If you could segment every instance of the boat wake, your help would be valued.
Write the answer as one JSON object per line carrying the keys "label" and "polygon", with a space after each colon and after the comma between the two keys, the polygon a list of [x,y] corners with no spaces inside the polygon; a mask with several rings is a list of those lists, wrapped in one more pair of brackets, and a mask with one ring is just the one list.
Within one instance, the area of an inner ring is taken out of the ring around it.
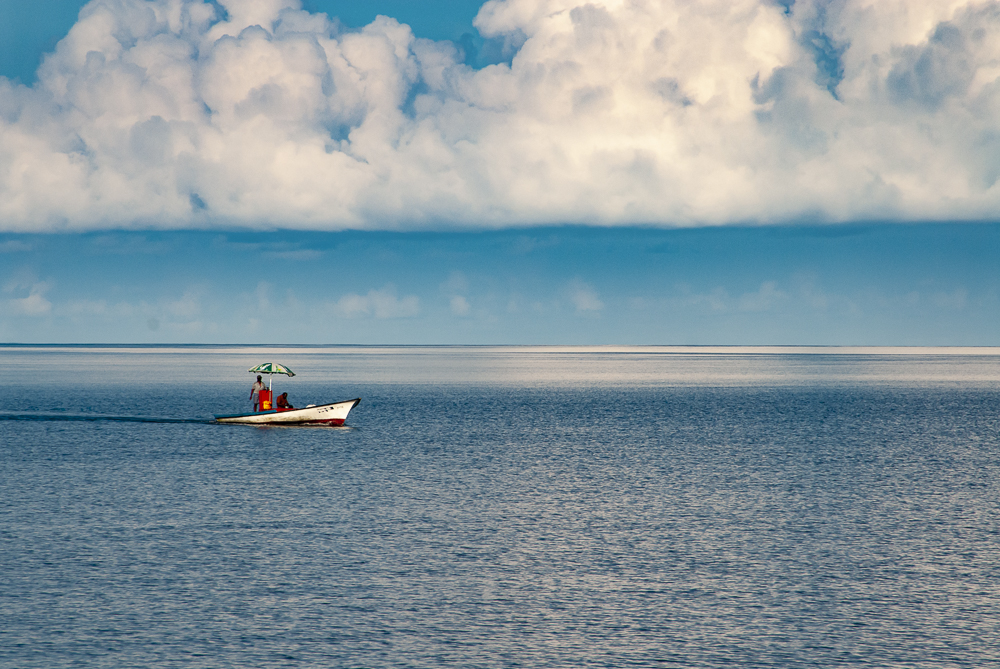
{"label": "boat wake", "polygon": [[72,421],[95,422],[124,422],[159,423],[216,424],[213,419],[179,418],[144,416],[121,416],[98,414],[77,414],[46,412],[0,412],[0,421]]}

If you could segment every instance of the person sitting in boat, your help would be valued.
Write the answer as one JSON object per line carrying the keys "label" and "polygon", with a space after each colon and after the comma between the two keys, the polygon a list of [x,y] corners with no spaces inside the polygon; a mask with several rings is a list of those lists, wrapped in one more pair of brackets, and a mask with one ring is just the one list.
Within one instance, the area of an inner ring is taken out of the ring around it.
{"label": "person sitting in boat", "polygon": [[295,408],[288,402],[287,395],[287,391],[278,396],[276,406],[279,409],[291,409]]}
{"label": "person sitting in boat", "polygon": [[265,386],[262,382],[262,378],[259,374],[256,381],[253,385],[251,391],[250,398],[253,402],[253,408],[254,412],[258,412],[259,400],[259,392],[265,388]]}

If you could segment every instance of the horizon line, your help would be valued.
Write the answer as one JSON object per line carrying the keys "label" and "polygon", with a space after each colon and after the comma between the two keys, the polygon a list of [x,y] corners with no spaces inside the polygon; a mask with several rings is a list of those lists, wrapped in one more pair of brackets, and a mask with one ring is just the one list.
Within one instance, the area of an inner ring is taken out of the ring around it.
{"label": "horizon line", "polygon": [[914,355],[925,354],[972,355],[1000,355],[1000,345],[879,345],[857,344],[597,344],[363,344],[356,343],[334,344],[272,343],[266,344],[226,343],[94,343],[50,342],[46,343],[0,342],[0,349],[54,349],[59,348],[82,349],[215,349],[240,348],[265,349],[507,349],[534,350],[538,352],[617,353],[682,354],[688,353],[741,354],[879,354]]}

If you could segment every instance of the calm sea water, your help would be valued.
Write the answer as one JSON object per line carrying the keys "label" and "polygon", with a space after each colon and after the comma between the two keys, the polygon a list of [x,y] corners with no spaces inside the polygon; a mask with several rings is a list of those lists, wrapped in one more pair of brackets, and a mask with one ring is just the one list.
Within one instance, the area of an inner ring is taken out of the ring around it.
{"label": "calm sea water", "polygon": [[[660,349],[54,348],[0,348],[6,398],[0,417],[0,667],[955,667],[998,666],[1000,654],[1000,351],[960,352],[685,350]],[[299,376],[274,381],[297,405],[363,397],[344,428],[260,428],[211,424],[211,414],[246,410],[251,366],[271,359],[289,365]]]}

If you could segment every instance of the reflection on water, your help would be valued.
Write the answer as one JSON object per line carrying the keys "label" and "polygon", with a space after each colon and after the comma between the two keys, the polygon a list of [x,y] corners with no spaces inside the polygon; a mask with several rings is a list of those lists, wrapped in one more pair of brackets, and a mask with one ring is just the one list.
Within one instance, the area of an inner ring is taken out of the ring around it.
{"label": "reflection on water", "polygon": [[[1000,662],[998,566],[1000,351],[940,351],[449,348],[310,348],[36,349],[0,348],[12,394],[21,405],[0,415],[0,666],[620,667],[987,666]],[[245,370],[272,357],[298,373],[273,382],[305,403],[364,396],[348,421],[353,429],[274,430],[209,424],[211,413],[245,409],[251,377]],[[167,418],[168,423],[102,419],[130,416]]]}
{"label": "reflection on water", "polygon": [[275,374],[273,381],[286,390],[303,383],[484,385],[506,384],[532,387],[608,385],[782,385],[891,383],[946,384],[992,384],[1000,380],[1000,348],[752,347],[211,347],[0,347],[7,376],[14,384],[73,383],[92,385],[132,383],[200,387],[205,383],[247,385],[247,369],[265,360],[280,360],[297,372],[294,380]]}

